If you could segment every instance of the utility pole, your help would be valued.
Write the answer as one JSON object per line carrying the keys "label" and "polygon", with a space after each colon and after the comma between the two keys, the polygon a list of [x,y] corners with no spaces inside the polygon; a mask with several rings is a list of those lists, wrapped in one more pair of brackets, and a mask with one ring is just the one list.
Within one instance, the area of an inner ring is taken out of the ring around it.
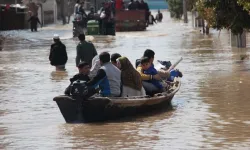
{"label": "utility pole", "polygon": [[183,11],[184,19],[184,23],[188,23],[187,9],[187,2],[186,1],[188,0],[183,0]]}
{"label": "utility pole", "polygon": [[95,13],[97,13],[97,5],[96,0],[94,0],[94,3]]}

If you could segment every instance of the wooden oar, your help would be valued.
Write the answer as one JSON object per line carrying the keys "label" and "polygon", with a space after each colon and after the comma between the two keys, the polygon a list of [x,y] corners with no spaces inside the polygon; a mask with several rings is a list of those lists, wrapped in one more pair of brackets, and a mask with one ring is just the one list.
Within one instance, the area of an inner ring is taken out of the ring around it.
{"label": "wooden oar", "polygon": [[175,68],[183,59],[182,56],[178,61],[171,66],[170,67],[168,70],[169,71]]}
{"label": "wooden oar", "polygon": [[[178,61],[171,66],[170,67],[168,70],[169,72],[177,66],[183,59],[182,56]],[[166,84],[167,84],[168,81],[166,81],[162,79],[160,81]]]}

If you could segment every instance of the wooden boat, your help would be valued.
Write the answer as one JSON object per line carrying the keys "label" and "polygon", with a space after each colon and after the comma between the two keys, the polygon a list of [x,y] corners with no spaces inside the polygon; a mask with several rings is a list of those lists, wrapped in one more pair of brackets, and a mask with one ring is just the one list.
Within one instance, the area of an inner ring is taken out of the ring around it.
{"label": "wooden boat", "polygon": [[112,120],[121,118],[123,117],[136,115],[147,112],[151,112],[158,109],[162,108],[167,107],[171,104],[171,101],[176,93],[179,89],[181,85],[180,78],[176,78],[176,79],[170,87],[166,92],[156,94],[152,97],[148,96],[138,97],[91,97],[87,99],[82,101],[76,100],[69,96],[58,96],[54,98],[64,118],[67,123],[78,123],[95,122]]}

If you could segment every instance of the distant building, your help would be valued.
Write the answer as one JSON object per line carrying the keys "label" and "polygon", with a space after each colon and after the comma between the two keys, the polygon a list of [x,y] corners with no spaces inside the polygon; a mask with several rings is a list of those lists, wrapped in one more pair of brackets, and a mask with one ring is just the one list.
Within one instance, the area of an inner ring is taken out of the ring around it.
{"label": "distant building", "polygon": [[[56,22],[57,18],[57,7],[56,0],[0,0],[1,9],[0,15],[1,13],[0,20],[0,30],[1,30],[24,29],[29,27],[29,25],[27,22],[28,18],[32,15],[38,14],[37,15],[43,25],[54,23]],[[11,6],[9,10],[10,11],[5,11],[4,7],[7,5],[7,4]]]}

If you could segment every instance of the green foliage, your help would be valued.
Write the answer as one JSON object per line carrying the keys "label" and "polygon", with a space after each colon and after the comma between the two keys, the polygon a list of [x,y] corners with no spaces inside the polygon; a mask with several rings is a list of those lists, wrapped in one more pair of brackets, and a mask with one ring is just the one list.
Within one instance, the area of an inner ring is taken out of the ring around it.
{"label": "green foliage", "polygon": [[181,18],[183,14],[183,0],[166,0],[168,3],[169,10],[171,15],[171,17],[179,19],[181,19]]}
{"label": "green foliage", "polygon": [[195,7],[195,5],[197,1],[198,0],[187,0],[187,9],[188,11],[192,11]]}
{"label": "green foliage", "polygon": [[[243,6],[238,4],[236,0],[212,0],[204,2],[203,1],[204,7],[205,7],[214,9],[215,13],[216,24],[212,26],[215,28],[220,29],[226,28],[231,30],[234,34],[240,34],[242,33],[244,29],[250,29],[250,17],[249,12],[244,9]],[[246,0],[242,0],[242,2],[244,1],[248,1]]]}
{"label": "green foliage", "polygon": [[243,7],[246,11],[250,11],[250,0],[237,0],[238,4],[242,6],[243,6]]}
{"label": "green foliage", "polygon": [[207,23],[208,27],[212,27],[216,25],[215,7],[214,9],[214,7],[206,7],[205,4],[206,6],[206,1],[204,0],[197,0],[196,5],[195,3],[195,7],[199,14],[199,18],[200,17],[207,21]]}

